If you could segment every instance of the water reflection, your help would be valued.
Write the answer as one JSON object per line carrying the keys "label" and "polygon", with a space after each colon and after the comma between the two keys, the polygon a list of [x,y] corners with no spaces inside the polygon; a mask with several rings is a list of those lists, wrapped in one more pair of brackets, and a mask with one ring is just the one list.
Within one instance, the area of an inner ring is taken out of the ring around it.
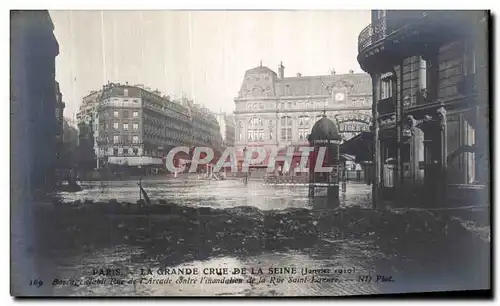
{"label": "water reflection", "polygon": [[[308,191],[306,186],[284,187],[263,185],[261,181],[249,181],[248,185],[244,185],[241,181],[233,180],[217,181],[174,179],[167,178],[163,180],[144,179],[143,184],[151,199],[165,199],[178,205],[195,206],[206,206],[214,208],[222,208],[242,206],[252,206],[264,210],[315,207],[330,207],[321,196],[312,201],[307,195]],[[64,201],[69,201],[89,199],[96,201],[106,201],[110,199],[134,203],[140,197],[136,181],[110,181],[108,182],[82,182],[83,191],[73,193],[63,192],[59,194]],[[356,205],[369,206],[371,199],[370,187],[362,184],[349,184],[346,193],[341,192],[339,205],[344,206]]]}

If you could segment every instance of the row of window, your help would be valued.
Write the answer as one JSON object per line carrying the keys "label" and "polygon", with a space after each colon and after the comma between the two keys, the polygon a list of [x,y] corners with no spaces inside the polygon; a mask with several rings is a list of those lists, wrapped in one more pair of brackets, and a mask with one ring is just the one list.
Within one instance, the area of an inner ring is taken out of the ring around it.
{"label": "row of window", "polygon": [[167,130],[163,132],[163,130],[147,130],[144,135],[147,138],[158,140],[162,140],[171,139],[178,140],[183,139],[189,137],[184,133],[176,132],[178,131]]}
{"label": "row of window", "polygon": [[[312,108],[316,105],[316,108],[322,108],[327,105],[327,101],[323,101],[325,102],[315,102],[317,103],[311,102],[282,102],[278,104],[279,108],[282,109],[289,108],[287,109],[295,108],[295,107],[300,109],[305,108]],[[248,110],[257,109],[262,109],[266,108],[264,103],[250,103],[246,106]],[[361,102],[364,103],[364,98],[359,100]]]}
{"label": "row of window", "polygon": [[[129,125],[128,123],[124,123],[122,124],[123,130],[128,131],[129,129]],[[133,123],[132,126],[132,130],[137,131],[138,129],[138,123]],[[119,128],[119,124],[118,122],[114,122],[113,125],[113,129],[118,130]],[[106,126],[105,131],[107,128],[107,123]]]}
{"label": "row of window", "polygon": [[[114,135],[113,138],[113,143],[118,143],[122,142],[122,139],[120,135]],[[132,142],[135,143],[139,143],[139,136],[135,135],[133,136],[132,137]],[[127,140],[129,139],[128,137]]]}
{"label": "row of window", "polygon": [[172,118],[176,118],[183,121],[187,121],[190,119],[187,115],[180,112],[176,110],[173,110],[167,106],[161,104],[155,103],[150,103],[146,104],[146,107],[152,109],[152,110],[162,112],[162,113],[167,115]]}
{"label": "row of window", "polygon": [[[249,128],[259,127],[264,126],[264,120],[260,119],[261,118],[254,117],[248,121],[248,124]],[[303,115],[305,116],[299,116],[298,119],[298,125],[302,126],[309,126],[311,117],[307,116]],[[284,116],[280,118],[281,127],[282,126],[292,126],[293,119],[289,116]],[[239,129],[243,129],[243,122],[239,120],[238,125]],[[318,115],[315,117],[316,121],[317,121],[323,117],[323,115]],[[273,120],[269,120],[269,127],[273,126],[274,122]]]}
{"label": "row of window", "polygon": [[[261,141],[265,139],[265,136],[264,129],[252,129],[247,131],[247,140],[250,141]],[[281,140],[292,140],[292,128],[282,128],[281,131]],[[299,128],[298,131],[298,135],[300,140],[306,140],[308,135],[309,135],[309,129],[307,128]],[[274,133],[272,129],[270,129],[268,135],[268,139],[272,141]],[[241,138],[241,132],[239,135],[239,140],[243,140]]]}
{"label": "row of window", "polygon": [[123,148],[122,154],[119,154],[119,152],[118,148],[113,148],[113,154],[114,156],[125,155],[138,155],[139,153],[139,152],[138,148],[132,148],[132,150],[131,150],[127,148]]}
{"label": "row of window", "polygon": [[[122,118],[128,118],[129,116],[129,114],[128,110],[123,110],[122,113]],[[134,118],[137,118],[139,114],[138,111],[133,111],[132,114]],[[115,110],[114,112],[113,110],[113,116],[115,117],[119,117],[119,111]]]}
{"label": "row of window", "polygon": [[[264,129],[251,129],[247,131],[247,141],[262,141],[266,138],[265,134]],[[363,125],[354,124],[350,125],[343,125],[340,132],[346,131],[351,132],[355,132],[368,131],[369,127]],[[280,128],[280,139],[286,141],[291,141],[293,133],[292,128],[286,127],[288,128]],[[309,137],[310,129],[308,128],[298,128],[298,140],[307,140],[308,135]],[[272,129],[270,129],[267,138],[272,141],[274,133]],[[239,141],[243,140],[241,132],[238,135],[238,139]]]}
{"label": "row of window", "polygon": [[[137,99],[131,99],[131,100],[133,103],[137,103],[140,101]],[[113,102],[119,102],[120,100],[116,98],[115,99],[114,97]],[[121,101],[125,102],[129,102],[130,100],[128,99],[124,99]]]}
{"label": "row of window", "polygon": [[[260,81],[260,77],[256,77],[255,79],[256,81]],[[268,81],[269,79],[269,77],[267,76],[265,76],[265,80]],[[247,77],[247,81],[248,79],[249,81],[253,79],[251,77]]]}

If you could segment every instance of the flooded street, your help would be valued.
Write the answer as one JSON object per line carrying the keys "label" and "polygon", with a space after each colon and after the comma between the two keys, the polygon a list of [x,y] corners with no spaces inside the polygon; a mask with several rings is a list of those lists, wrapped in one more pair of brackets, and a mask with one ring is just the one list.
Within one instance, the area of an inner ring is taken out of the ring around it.
{"label": "flooded street", "polygon": [[[240,180],[211,181],[207,180],[176,178],[162,178],[143,180],[143,186],[151,199],[163,199],[174,202],[179,205],[199,207],[226,208],[241,206],[251,206],[263,210],[294,208],[306,208],[311,207],[311,200],[307,197],[307,186],[284,187],[263,185],[261,180],[250,180],[247,186]],[[72,193],[65,192],[60,194],[64,201],[69,201],[89,199],[96,201],[107,201],[112,198],[121,201],[135,203],[139,197],[139,191],[136,180],[123,181],[82,182],[83,191]],[[353,183],[349,187],[345,193],[341,193],[340,205],[357,205],[371,207],[371,186]]]}
{"label": "flooded street", "polygon": [[[291,188],[264,186],[259,181],[250,181],[247,186],[238,180],[216,181],[178,180],[146,180],[142,183],[152,200],[163,199],[168,203],[169,214],[131,215],[113,215],[106,217],[78,212],[65,218],[45,219],[48,224],[71,224],[72,230],[49,235],[47,243],[51,251],[40,257],[38,265],[46,283],[47,295],[70,295],[217,296],[275,296],[322,295],[329,296],[440,290],[479,289],[487,286],[474,270],[482,269],[485,274],[490,270],[482,249],[464,254],[459,239],[446,244],[448,224],[430,219],[424,221],[405,215],[392,219],[384,213],[373,214],[371,210],[370,186],[359,184],[348,184],[346,192],[340,195],[340,211],[333,211],[321,198],[313,201],[308,198],[306,187]],[[99,182],[83,184],[84,190],[73,194],[61,193],[64,202],[88,199],[103,201],[113,199],[134,204],[138,197],[137,181],[106,182],[104,188]],[[427,224],[439,229],[439,233],[425,232]],[[183,271],[184,275],[164,272],[176,269]],[[273,268],[289,268],[277,275]],[[100,241],[96,236],[108,236]],[[102,272],[111,268],[107,276]],[[197,270],[198,275],[188,273]]]}

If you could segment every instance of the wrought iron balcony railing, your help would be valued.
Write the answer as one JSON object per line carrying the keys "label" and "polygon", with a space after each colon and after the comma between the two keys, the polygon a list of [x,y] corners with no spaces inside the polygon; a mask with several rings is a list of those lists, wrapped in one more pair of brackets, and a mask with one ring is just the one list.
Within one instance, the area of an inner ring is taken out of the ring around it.
{"label": "wrought iron balcony railing", "polygon": [[358,52],[360,52],[374,43],[380,40],[385,38],[387,34],[387,21],[386,17],[382,17],[366,27],[361,31],[358,37]]}

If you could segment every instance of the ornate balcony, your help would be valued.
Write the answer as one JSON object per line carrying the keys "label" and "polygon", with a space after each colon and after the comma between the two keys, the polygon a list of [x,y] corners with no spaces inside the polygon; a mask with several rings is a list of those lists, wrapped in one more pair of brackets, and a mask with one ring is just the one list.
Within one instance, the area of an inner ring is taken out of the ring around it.
{"label": "ornate balcony", "polygon": [[387,10],[385,16],[374,21],[360,32],[358,39],[358,61],[362,69],[370,73],[376,71],[382,72],[392,65],[397,64],[404,58],[412,56],[425,54],[429,52],[433,53],[438,46],[446,41],[461,39],[472,35],[478,35],[474,31],[477,20],[481,15],[472,11],[431,11],[397,10]]}
{"label": "ornate balcony", "polygon": [[360,53],[364,50],[369,47],[376,42],[381,40],[385,38],[387,33],[387,21],[386,17],[382,17],[375,22],[369,25],[363,29],[360,33],[358,37],[358,53]]}

